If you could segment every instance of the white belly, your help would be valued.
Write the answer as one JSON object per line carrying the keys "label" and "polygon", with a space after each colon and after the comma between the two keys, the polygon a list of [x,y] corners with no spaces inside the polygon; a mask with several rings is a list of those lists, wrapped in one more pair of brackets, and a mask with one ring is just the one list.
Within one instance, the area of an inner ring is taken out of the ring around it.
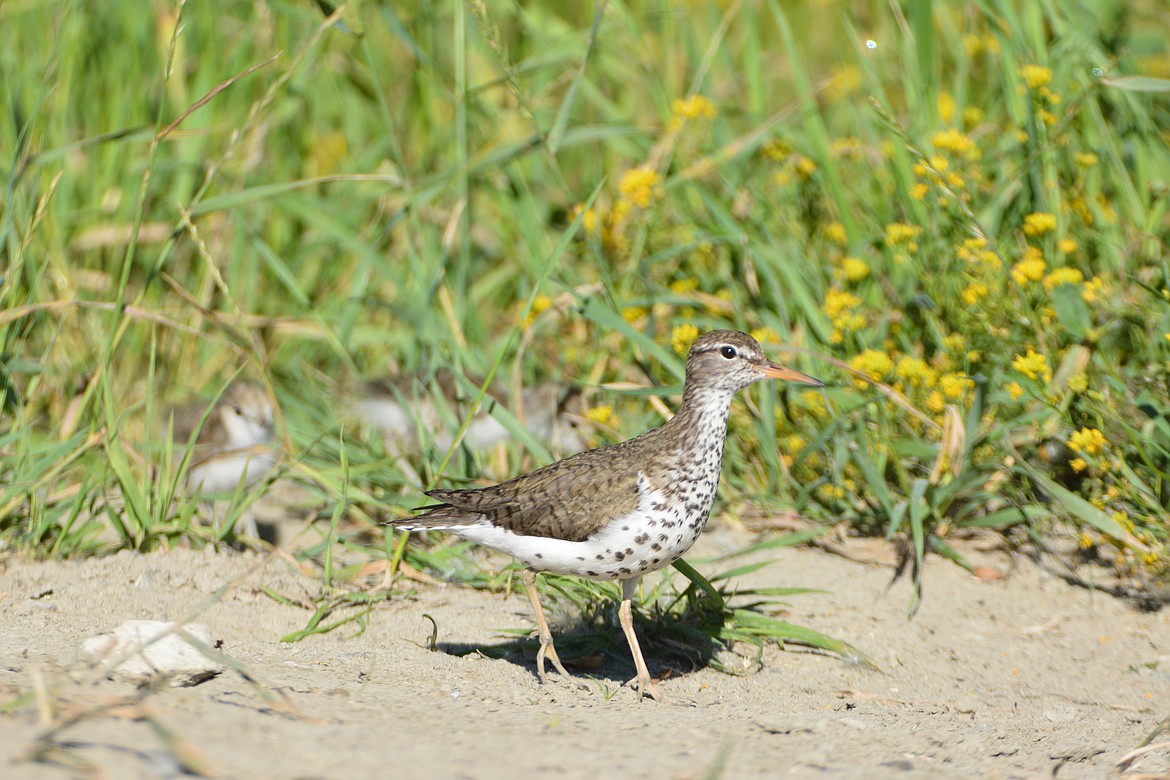
{"label": "white belly", "polygon": [[491,525],[486,519],[475,525],[444,529],[461,537],[506,553],[516,558],[526,567],[532,570],[580,576],[597,580],[630,579],[666,567],[683,555],[696,541],[706,522],[709,503],[698,516],[684,517],[681,504],[667,510],[662,493],[644,492],[638,507],[632,512],[612,522],[594,536],[579,542],[523,535]]}

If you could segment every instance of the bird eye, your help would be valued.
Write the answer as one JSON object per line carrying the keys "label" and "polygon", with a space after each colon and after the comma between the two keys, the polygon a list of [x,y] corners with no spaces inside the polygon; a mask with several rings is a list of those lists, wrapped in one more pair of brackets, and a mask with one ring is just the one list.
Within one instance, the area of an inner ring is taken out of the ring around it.
{"label": "bird eye", "polygon": [[240,406],[233,406],[232,409],[237,416],[243,416],[243,412]]}
{"label": "bird eye", "polygon": [[721,348],[721,353],[723,357],[730,360],[737,356],[737,352],[733,347],[729,346],[725,346]]}

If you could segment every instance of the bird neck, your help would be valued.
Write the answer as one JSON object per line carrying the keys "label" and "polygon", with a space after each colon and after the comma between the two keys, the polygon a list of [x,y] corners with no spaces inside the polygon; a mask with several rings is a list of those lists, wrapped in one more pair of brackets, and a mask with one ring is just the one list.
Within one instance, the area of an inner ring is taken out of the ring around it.
{"label": "bird neck", "polygon": [[676,431],[685,431],[684,446],[698,448],[710,446],[713,440],[721,442],[725,438],[731,403],[735,392],[723,387],[686,382],[682,402],[677,414],[666,424]]}

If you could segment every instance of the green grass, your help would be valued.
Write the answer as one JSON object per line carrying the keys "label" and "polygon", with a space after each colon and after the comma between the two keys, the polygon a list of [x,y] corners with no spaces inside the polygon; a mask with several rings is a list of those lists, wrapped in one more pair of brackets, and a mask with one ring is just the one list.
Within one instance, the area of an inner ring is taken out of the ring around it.
{"label": "green grass", "polygon": [[[610,2],[598,8],[425,3],[411,15],[386,4],[360,3],[327,20],[315,4],[153,5],[154,14],[61,1],[0,5],[1,149],[6,151],[0,243],[0,550],[61,557],[227,539],[193,522],[194,506],[175,496],[186,462],[158,422],[166,403],[220,393],[237,372],[262,378],[281,403],[282,475],[305,486],[318,540],[305,553],[337,587],[375,556],[487,585],[454,551],[385,537],[378,521],[410,512],[428,486],[504,477],[550,458],[531,438],[491,458],[426,447],[407,469],[387,458],[379,440],[342,420],[336,395],[363,375],[444,367],[517,385],[550,379],[580,385],[597,418],[611,417],[595,443],[626,437],[661,423],[646,394],[609,392],[598,385],[628,381],[677,393],[684,364],[676,346],[708,327],[748,329],[785,360],[831,384],[823,393],[792,387],[756,387],[735,410],[717,512],[746,504],[794,510],[814,522],[910,538],[918,563],[932,549],[965,563],[946,538],[962,527],[1025,528],[1037,540],[1070,530],[1127,576],[1166,579],[1170,458],[1170,271],[1166,263],[1170,61],[1156,3],[911,2],[897,18],[886,3],[751,1],[680,6]],[[345,593],[319,613],[370,604]]]}

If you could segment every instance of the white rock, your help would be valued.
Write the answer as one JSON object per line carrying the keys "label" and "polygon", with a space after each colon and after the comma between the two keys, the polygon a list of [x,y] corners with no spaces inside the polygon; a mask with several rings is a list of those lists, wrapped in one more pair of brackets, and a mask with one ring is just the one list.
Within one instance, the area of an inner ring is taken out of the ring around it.
{"label": "white rock", "polygon": [[[110,667],[108,671],[111,678],[144,684],[160,676],[169,676],[172,688],[194,686],[223,672],[225,667],[208,657],[182,638],[181,634],[173,631],[175,623],[147,620],[129,620],[120,625],[110,634],[103,634],[84,640],[83,652],[95,661]],[[209,627],[199,624],[185,624],[183,631],[206,646],[213,646],[214,642]],[[160,640],[150,641],[166,632]]]}

